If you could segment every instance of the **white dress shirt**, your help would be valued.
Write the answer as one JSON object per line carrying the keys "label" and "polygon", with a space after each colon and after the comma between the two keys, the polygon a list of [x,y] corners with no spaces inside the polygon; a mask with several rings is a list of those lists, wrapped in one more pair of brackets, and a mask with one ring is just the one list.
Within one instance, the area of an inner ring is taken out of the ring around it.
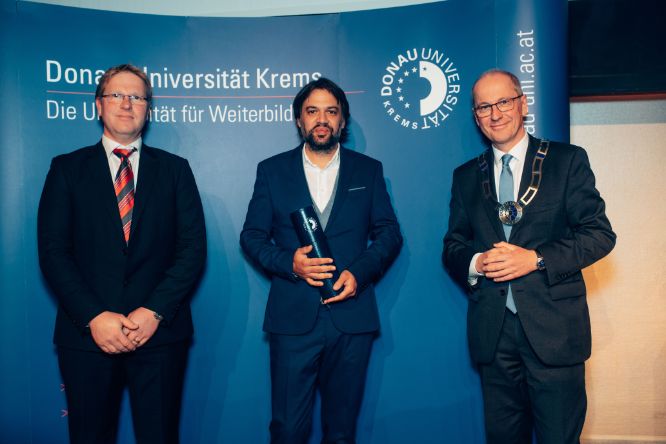
{"label": "white dress shirt", "polygon": [[140,153],[142,145],[142,137],[140,137],[126,146],[118,143],[109,138],[105,135],[102,135],[102,142],[107,157],[112,180],[114,181],[119,168],[121,164],[121,159],[113,153],[113,150],[117,148],[126,149],[136,148],[136,151],[131,154],[128,159],[131,165],[134,181],[135,190],[137,185],[138,177]]}
{"label": "white dress shirt", "polygon": [[310,194],[319,211],[322,213],[328,204],[334,189],[340,165],[340,154],[339,143],[334,155],[325,167],[321,168],[311,162],[307,155],[304,143],[302,152],[303,160],[303,165]]}
{"label": "white dress shirt", "polygon": [[[504,154],[510,154],[512,157],[509,164],[512,173],[514,185],[513,194],[513,200],[517,201],[523,169],[524,169],[525,160],[529,142],[529,138],[526,132],[524,137],[513,147],[506,153],[498,149],[493,145],[492,149],[494,158],[493,166],[494,168],[494,180],[496,195],[499,196],[499,180],[502,168],[502,161],[501,159]],[[479,252],[474,255],[470,262],[468,274],[468,281],[470,285],[475,285],[478,278],[485,275],[477,271],[475,266],[478,256],[483,253]]]}

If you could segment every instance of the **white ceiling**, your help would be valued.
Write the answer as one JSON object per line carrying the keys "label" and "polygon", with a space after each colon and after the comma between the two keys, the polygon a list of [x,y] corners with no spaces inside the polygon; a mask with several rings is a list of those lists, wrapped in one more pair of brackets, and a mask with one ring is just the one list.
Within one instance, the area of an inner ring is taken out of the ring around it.
{"label": "white ceiling", "polygon": [[341,0],[194,0],[155,0],[151,1],[131,0],[28,0],[44,3],[74,7],[126,12],[166,15],[188,16],[229,17],[249,17],[291,15],[313,14],[372,9],[436,2],[442,0],[365,0],[361,1]]}

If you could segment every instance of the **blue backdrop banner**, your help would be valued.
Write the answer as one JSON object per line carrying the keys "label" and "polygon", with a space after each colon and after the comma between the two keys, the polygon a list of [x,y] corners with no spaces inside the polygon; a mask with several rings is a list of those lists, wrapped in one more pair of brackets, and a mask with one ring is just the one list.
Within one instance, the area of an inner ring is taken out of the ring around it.
{"label": "blue backdrop banner", "polygon": [[[193,18],[114,13],[20,2],[2,6],[0,50],[0,151],[1,220],[0,345],[3,355],[0,371],[0,441],[10,443],[63,443],[67,441],[67,408],[51,337],[57,305],[39,272],[36,244],[36,217],[38,201],[51,158],[100,140],[102,128],[94,106],[94,89],[103,70],[127,61],[145,69],[155,89],[145,141],[189,159],[202,196],[208,233],[209,258],[203,279],[192,301],[195,331],[185,387],[181,431],[183,443],[268,443],[270,392],[267,341],[261,329],[269,282],[242,255],[238,241],[259,160],[296,146],[299,140],[290,107],[294,94],[309,81],[325,75],[346,90],[351,108],[349,148],[380,159],[405,239],[404,249],[377,289],[382,329],[374,345],[358,432],[359,443],[484,443],[482,406],[478,375],[469,360],[465,334],[466,298],[443,271],[440,255],[447,224],[452,169],[487,148],[471,116],[471,86],[479,73],[496,66],[517,72],[529,101],[528,131],[542,137],[567,141],[569,124],[566,76],[566,0],[543,2],[535,0],[453,0],[426,5],[349,13],[265,18]],[[133,442],[129,410],[125,402],[120,426],[122,443]],[[312,443],[321,438],[316,412]]]}

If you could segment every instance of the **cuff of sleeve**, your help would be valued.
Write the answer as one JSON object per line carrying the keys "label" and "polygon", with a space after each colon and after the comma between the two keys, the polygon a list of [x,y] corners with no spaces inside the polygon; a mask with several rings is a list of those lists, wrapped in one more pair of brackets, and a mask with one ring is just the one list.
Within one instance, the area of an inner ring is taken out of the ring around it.
{"label": "cuff of sleeve", "polygon": [[281,258],[278,261],[280,270],[278,274],[288,279],[293,282],[297,282],[300,278],[294,273],[293,268],[293,262],[294,252],[292,251],[285,250],[280,253]]}
{"label": "cuff of sleeve", "polygon": [[477,253],[473,255],[469,265],[468,272],[468,279],[473,279],[475,280],[475,282],[478,277],[483,277],[485,273],[478,272],[475,266],[476,262],[478,258],[482,253]]}
{"label": "cuff of sleeve", "polygon": [[477,253],[473,255],[468,268],[468,277],[467,281],[470,287],[476,286],[478,282],[478,278],[484,276],[484,274],[477,271],[475,266],[477,259],[482,253]]}
{"label": "cuff of sleeve", "polygon": [[359,292],[367,287],[371,281],[370,276],[366,276],[366,274],[362,272],[362,267],[356,266],[353,264],[349,266],[348,265],[347,269],[354,277],[356,279],[358,291]]}

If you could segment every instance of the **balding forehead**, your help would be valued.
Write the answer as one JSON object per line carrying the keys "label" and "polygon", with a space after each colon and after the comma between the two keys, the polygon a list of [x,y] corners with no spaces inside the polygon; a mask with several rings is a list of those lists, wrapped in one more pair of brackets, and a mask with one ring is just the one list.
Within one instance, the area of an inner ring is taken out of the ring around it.
{"label": "balding forehead", "polygon": [[[473,85],[472,90],[472,96],[473,102],[475,98],[475,94],[477,87],[479,83],[486,80],[490,81],[497,82],[502,78],[506,79],[512,87],[517,94],[522,94],[522,90],[519,83],[517,84],[518,79],[513,77],[510,73],[500,70],[489,70],[480,75]],[[495,77],[495,79],[491,78]]]}

